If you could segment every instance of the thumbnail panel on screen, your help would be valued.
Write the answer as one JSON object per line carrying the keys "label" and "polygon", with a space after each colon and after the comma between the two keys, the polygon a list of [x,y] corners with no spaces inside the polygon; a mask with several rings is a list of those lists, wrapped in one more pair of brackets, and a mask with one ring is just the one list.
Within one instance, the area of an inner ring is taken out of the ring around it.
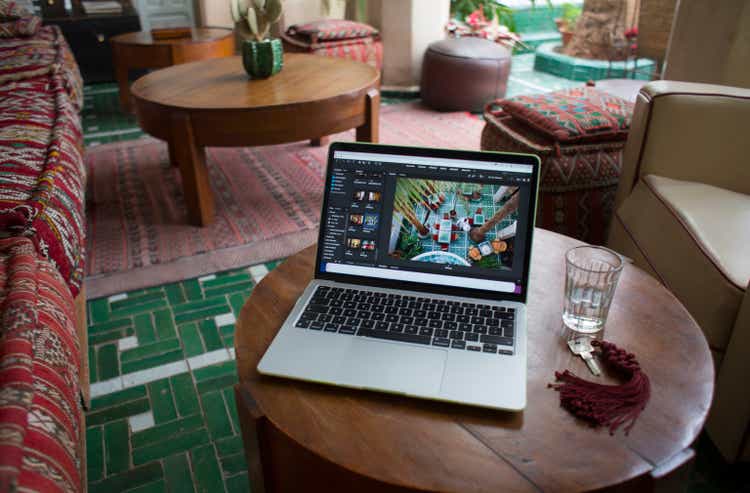
{"label": "thumbnail panel on screen", "polygon": [[519,200],[518,187],[476,183],[408,178],[397,178],[394,207],[388,253],[393,258],[404,260],[497,269],[511,269],[513,261],[513,248],[517,225]]}

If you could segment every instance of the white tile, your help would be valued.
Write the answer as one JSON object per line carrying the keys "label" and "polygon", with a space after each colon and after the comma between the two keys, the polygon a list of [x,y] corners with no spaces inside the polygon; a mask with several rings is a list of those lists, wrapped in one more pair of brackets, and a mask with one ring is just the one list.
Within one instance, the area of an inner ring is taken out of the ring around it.
{"label": "white tile", "polygon": [[158,380],[164,378],[187,372],[188,368],[186,362],[182,360],[143,370],[128,374],[122,376],[123,384],[123,388],[128,388]]}
{"label": "white tile", "polygon": [[90,395],[91,399],[116,392],[123,389],[123,382],[122,377],[116,377],[111,379],[98,382],[91,384],[90,389]]}
{"label": "white tile", "polygon": [[122,293],[114,295],[108,297],[108,302],[110,302],[110,303],[122,300],[129,298],[128,297],[127,293]]}
{"label": "white tile", "polygon": [[90,132],[99,130],[99,126],[95,125],[93,125],[88,127],[87,127],[86,131]]}
{"label": "white tile", "polygon": [[215,274],[212,274],[208,275],[201,277],[198,278],[198,281],[203,282],[204,282],[216,279],[216,275]]}
{"label": "white tile", "polygon": [[123,351],[134,348],[138,347],[138,340],[136,336],[130,336],[128,337],[122,338],[118,340],[118,350]]}
{"label": "white tile", "polygon": [[128,418],[130,426],[131,432],[134,433],[153,427],[155,423],[152,411],[147,411],[147,412],[132,416]]}
{"label": "white tile", "polygon": [[250,267],[248,269],[254,281],[258,282],[269,272],[267,268],[264,264],[259,264]]}
{"label": "white tile", "polygon": [[233,347],[228,349],[230,356],[230,357],[232,360],[236,359],[236,355],[235,348]]}
{"label": "white tile", "polygon": [[192,357],[187,360],[191,370],[194,370],[215,364],[231,360],[229,352],[225,349],[219,349],[213,351]]}
{"label": "white tile", "polygon": [[234,324],[236,321],[234,314],[230,312],[231,313],[222,314],[214,317],[217,327],[222,327],[228,325]]}

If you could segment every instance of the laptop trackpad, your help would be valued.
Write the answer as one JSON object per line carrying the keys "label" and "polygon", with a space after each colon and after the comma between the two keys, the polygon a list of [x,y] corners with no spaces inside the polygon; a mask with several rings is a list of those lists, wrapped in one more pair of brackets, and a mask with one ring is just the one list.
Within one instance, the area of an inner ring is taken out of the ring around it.
{"label": "laptop trackpad", "polygon": [[420,395],[438,395],[440,388],[446,360],[446,352],[440,349],[422,348],[369,339],[353,338],[352,343],[343,360],[338,373],[340,383],[344,385]]}

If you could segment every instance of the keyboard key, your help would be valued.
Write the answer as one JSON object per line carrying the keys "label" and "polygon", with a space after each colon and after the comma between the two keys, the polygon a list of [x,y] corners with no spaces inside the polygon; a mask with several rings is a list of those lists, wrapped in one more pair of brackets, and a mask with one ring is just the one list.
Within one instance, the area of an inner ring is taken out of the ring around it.
{"label": "keyboard key", "polygon": [[460,349],[465,349],[466,345],[466,342],[462,340],[452,340],[451,344],[451,348]]}
{"label": "keyboard key", "polygon": [[385,321],[390,322],[398,322],[400,318],[399,315],[393,314],[389,314],[385,316]]}
{"label": "keyboard key", "polygon": [[495,345],[491,344],[484,344],[483,348],[483,352],[486,353],[497,353],[497,348]]}
{"label": "keyboard key", "polygon": [[373,320],[377,321],[381,321],[385,318],[385,314],[380,312],[376,312],[378,313],[373,313],[370,315],[370,319]]}
{"label": "keyboard key", "polygon": [[471,318],[471,323],[475,325],[485,325],[485,322],[484,317],[475,316]]}
{"label": "keyboard key", "polygon": [[513,351],[512,350],[500,349],[498,352],[499,354],[504,355],[513,355]]}
{"label": "keyboard key", "polygon": [[298,328],[308,328],[311,322],[309,321],[304,320],[300,320],[294,325]]}
{"label": "keyboard key", "polygon": [[404,333],[411,334],[418,334],[419,332],[419,328],[415,326],[408,326],[404,329]]}
{"label": "keyboard key", "polygon": [[324,305],[316,304],[309,304],[307,307],[306,311],[317,313],[324,313],[324,314],[328,312],[328,307]]}
{"label": "keyboard key", "polygon": [[331,323],[327,323],[326,325],[325,323],[324,331],[329,332],[336,332],[339,330],[340,326],[337,324]]}
{"label": "keyboard key", "polygon": [[479,346],[475,345],[468,345],[467,344],[466,349],[470,351],[480,352],[483,349]]}
{"label": "keyboard key", "polygon": [[400,323],[392,323],[390,329],[388,330],[395,332],[403,332],[405,328],[405,325]]}
{"label": "keyboard key", "polygon": [[451,339],[462,340],[464,339],[464,333],[460,331],[453,331],[450,333],[450,337]]}
{"label": "keyboard key", "polygon": [[512,321],[502,321],[501,323],[501,327],[504,329],[508,328],[512,329],[514,325],[514,322]]}
{"label": "keyboard key", "polygon": [[444,322],[443,325],[444,328],[450,330],[458,330],[458,323],[454,322]]}
{"label": "keyboard key", "polygon": [[424,336],[432,336],[433,334],[433,329],[431,328],[420,328],[419,335]]}
{"label": "keyboard key", "polygon": [[434,328],[438,329],[443,327],[443,322],[439,320],[430,320],[428,325],[430,328]]}
{"label": "keyboard key", "polygon": [[356,334],[356,328],[351,326],[343,326],[339,329],[339,333],[345,334],[348,335],[352,335]]}
{"label": "keyboard key", "polygon": [[503,336],[506,337],[510,337],[510,338],[514,337],[514,328],[512,327],[507,327],[503,329]]}
{"label": "keyboard key", "polygon": [[479,315],[483,317],[491,317],[493,312],[489,309],[483,309],[479,311]]}
{"label": "keyboard key", "polygon": [[471,317],[467,315],[457,315],[456,317],[456,321],[460,323],[470,323],[471,319]]}
{"label": "keyboard key", "polygon": [[440,337],[445,338],[449,337],[449,331],[444,329],[439,329],[435,330],[435,337]]}
{"label": "keyboard key", "polygon": [[486,318],[485,323],[488,327],[496,327],[500,326],[500,321],[496,319],[490,318]]}
{"label": "keyboard key", "polygon": [[362,336],[381,339],[405,342],[428,345],[431,343],[431,337],[427,336],[415,335],[405,333],[378,331],[360,328],[357,333],[358,336]]}
{"label": "keyboard key", "polygon": [[500,345],[507,346],[513,346],[513,339],[499,336],[487,335],[482,335],[479,340],[483,343],[487,343]]}
{"label": "keyboard key", "polygon": [[379,322],[375,325],[375,329],[378,330],[388,330],[390,324],[387,322]]}
{"label": "keyboard key", "polygon": [[483,326],[473,325],[472,327],[472,331],[475,333],[482,334],[487,334],[487,327]]}
{"label": "keyboard key", "polygon": [[313,330],[322,330],[324,326],[324,324],[323,322],[319,322],[315,321],[317,322],[312,322],[310,325],[310,329]]}
{"label": "keyboard key", "polygon": [[473,328],[471,324],[467,323],[460,323],[458,326],[459,330],[461,330],[465,332],[469,332],[472,331]]}
{"label": "keyboard key", "polygon": [[502,329],[501,329],[497,327],[491,327],[488,330],[489,335],[500,336],[502,335]]}
{"label": "keyboard key", "polygon": [[446,338],[443,338],[435,337],[432,342],[433,346],[444,347],[450,347],[450,340]]}
{"label": "keyboard key", "polygon": [[409,325],[413,324],[414,320],[414,317],[408,316],[401,316],[399,320],[400,323],[404,324]]}
{"label": "keyboard key", "polygon": [[371,320],[363,320],[361,323],[361,327],[369,329],[374,327],[376,323],[375,321]]}
{"label": "keyboard key", "polygon": [[478,342],[479,340],[479,334],[474,333],[470,332],[466,332],[464,335],[464,339],[467,341]]}

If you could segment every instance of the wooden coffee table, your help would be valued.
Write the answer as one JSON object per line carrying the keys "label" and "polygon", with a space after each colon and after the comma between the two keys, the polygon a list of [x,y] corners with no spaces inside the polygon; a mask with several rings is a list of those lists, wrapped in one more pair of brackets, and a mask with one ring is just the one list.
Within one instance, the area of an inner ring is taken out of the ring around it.
{"label": "wooden coffee table", "polygon": [[561,322],[565,251],[581,242],[537,228],[534,243],[528,311],[528,405],[522,413],[504,412],[261,376],[255,367],[313,273],[315,249],[310,247],[284,262],[255,287],[241,314],[234,339],[240,380],[235,390],[253,491],[479,491],[496,492],[583,491],[611,487],[631,491],[647,491],[683,474],[692,456],[691,445],[701,430],[711,402],[714,376],[711,354],[699,327],[676,298],[654,279],[629,263],[623,270],[605,332],[605,338],[635,353],[652,382],[652,398],[628,437],[620,430],[612,437],[606,429],[594,429],[559,407],[559,393],[547,387],[556,370],[570,369],[581,377],[594,380],[582,360],[568,352]]}
{"label": "wooden coffee table", "polygon": [[120,104],[123,111],[128,112],[132,111],[130,96],[130,86],[128,75],[130,70],[135,69],[161,68],[206,59],[230,56],[234,54],[235,48],[234,32],[230,29],[216,28],[192,28],[190,37],[160,40],[154,40],[150,32],[145,31],[122,34],[111,38],[113,63],[115,71],[115,76],[119,86],[119,92]]}
{"label": "wooden coffee table", "polygon": [[378,142],[379,90],[379,73],[369,65],[337,58],[300,54],[285,54],[283,71],[267,79],[250,80],[244,70],[240,57],[221,58],[175,66],[156,71],[137,80],[131,88],[139,125],[148,133],[169,143],[170,161],[180,169],[189,219],[194,225],[208,225],[213,219],[214,205],[205,162],[205,146],[251,146],[276,144],[318,138],[356,127],[357,141]]}

